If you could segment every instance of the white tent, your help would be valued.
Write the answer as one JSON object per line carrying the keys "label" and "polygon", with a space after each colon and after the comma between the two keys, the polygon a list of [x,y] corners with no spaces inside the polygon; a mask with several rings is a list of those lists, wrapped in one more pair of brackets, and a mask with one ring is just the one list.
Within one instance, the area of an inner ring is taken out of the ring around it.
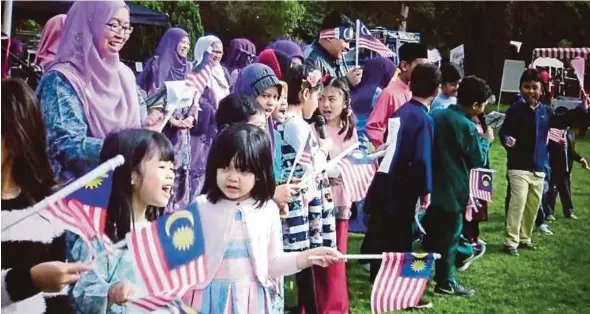
{"label": "white tent", "polygon": [[542,58],[537,58],[533,63],[533,67],[548,67],[559,68],[563,68],[564,66],[563,62],[555,58],[541,57]]}

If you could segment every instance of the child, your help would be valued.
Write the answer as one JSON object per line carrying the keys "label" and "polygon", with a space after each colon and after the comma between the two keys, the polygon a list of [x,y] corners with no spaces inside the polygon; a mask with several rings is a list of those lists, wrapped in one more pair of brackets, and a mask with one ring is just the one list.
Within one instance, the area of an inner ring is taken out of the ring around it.
{"label": "child", "polygon": [[[170,198],[174,181],[174,153],[171,143],[163,134],[151,131],[136,129],[129,129],[107,136],[102,149],[100,159],[103,162],[120,154],[125,158],[125,163],[113,172],[113,184],[106,217],[105,232],[113,244],[123,240],[128,232],[146,225],[158,215],[158,211],[167,204]],[[136,280],[132,254],[128,249],[116,250],[113,256],[107,256],[99,251],[94,260],[95,270],[84,275],[73,289],[73,296],[79,310],[83,313],[127,313],[130,309],[124,305],[131,296],[142,294],[142,287],[135,285]],[[88,247],[82,239],[78,239],[73,245],[72,254],[80,260],[89,260]],[[136,312],[141,310],[132,308]]]}
{"label": "child", "polygon": [[[469,199],[469,170],[485,166],[490,144],[493,140],[493,130],[488,127],[484,136],[480,136],[472,119],[484,112],[486,106],[491,94],[489,87],[482,79],[472,76],[466,78],[459,89],[458,96],[458,105],[453,105],[446,109],[436,110],[431,113],[435,128],[432,158],[432,171],[433,177],[431,206],[427,210],[422,222],[426,232],[422,248],[430,252],[438,252],[442,257],[435,262],[435,293],[459,296],[469,296],[474,294],[473,290],[462,287],[455,279],[456,264],[455,263],[462,231],[463,214]],[[472,251],[469,244],[466,251]]]}
{"label": "child", "polygon": [[[328,266],[342,260],[343,256],[333,248],[318,248],[304,252],[283,253],[282,244],[279,238],[281,230],[278,207],[272,200],[275,187],[272,169],[272,158],[268,136],[262,129],[246,124],[236,124],[223,129],[213,143],[207,163],[206,180],[202,195],[196,199],[202,221],[203,232],[205,236],[206,272],[207,281],[197,286],[186,294],[184,300],[200,313],[242,312],[247,313],[271,313],[270,301],[276,278],[295,273],[312,265]],[[318,259],[309,259],[313,255]]]}
{"label": "child", "polygon": [[236,123],[246,122],[253,125],[266,129],[266,118],[265,111],[250,97],[233,93],[220,100],[219,107],[216,113],[216,122],[219,128],[220,129]]}
{"label": "child", "polygon": [[520,82],[521,97],[506,113],[504,122],[500,130],[500,139],[507,152],[507,174],[510,187],[510,196],[505,226],[505,236],[502,251],[512,256],[519,256],[518,249],[534,249],[531,237],[535,220],[541,200],[545,175],[544,171],[548,156],[547,151],[548,132],[550,127],[563,129],[568,126],[587,126],[590,120],[590,116],[584,108],[579,108],[562,113],[553,113],[548,106],[538,101],[541,95],[541,77],[536,69],[528,69],[521,75]]}
{"label": "child", "polygon": [[462,71],[456,64],[449,62],[441,65],[440,69],[442,76],[441,90],[433,101],[431,105],[431,111],[439,109],[444,109],[448,107],[453,104],[457,104],[456,94],[461,80],[463,76]]}
{"label": "child", "polygon": [[[326,121],[325,130],[326,136],[334,143],[328,157],[333,158],[352,145],[358,142],[355,121],[351,106],[351,99],[348,84],[344,79],[331,78],[326,83],[319,100],[319,111]],[[334,177],[330,177],[330,171],[328,173],[336,214],[336,240],[338,249],[342,254],[347,254],[348,234],[348,220],[351,215],[352,200],[344,191],[341,177],[336,172]],[[329,281],[325,287],[316,287],[324,290],[325,304],[329,307],[320,312],[325,313],[349,313],[349,306],[345,264],[332,266],[327,270]],[[316,127],[312,127],[315,136],[319,137]]]}
{"label": "child", "polygon": [[288,108],[288,103],[287,99],[288,91],[288,87],[285,82],[283,86],[282,85],[281,95],[279,99],[278,105],[272,113],[271,117],[274,123],[275,129],[276,129],[278,125],[284,123],[286,116],[286,112]]}
{"label": "child", "polygon": [[2,274],[2,313],[28,313],[32,314],[45,313],[72,313],[71,302],[63,291],[64,287],[77,281],[81,272],[91,269],[90,265],[79,263],[66,263],[64,230],[61,224],[52,223],[40,213],[29,217],[9,227],[10,223],[30,213],[30,207],[52,194],[55,182],[47,153],[46,134],[36,96],[29,86],[21,79],[8,79],[1,82],[2,93],[1,98],[1,135],[2,173],[1,208],[2,228],[8,227],[2,231],[2,258],[1,262]]}

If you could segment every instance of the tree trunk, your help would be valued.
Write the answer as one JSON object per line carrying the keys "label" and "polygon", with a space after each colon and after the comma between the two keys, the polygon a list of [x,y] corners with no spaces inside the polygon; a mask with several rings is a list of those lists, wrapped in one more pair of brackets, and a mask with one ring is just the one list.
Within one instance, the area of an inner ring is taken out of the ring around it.
{"label": "tree trunk", "polygon": [[463,37],[465,56],[464,64],[465,75],[475,75],[486,80],[496,95],[499,93],[505,57],[506,57],[510,43],[513,25],[513,16],[514,6],[513,2],[478,2],[463,2],[462,11],[464,26],[464,32]]}

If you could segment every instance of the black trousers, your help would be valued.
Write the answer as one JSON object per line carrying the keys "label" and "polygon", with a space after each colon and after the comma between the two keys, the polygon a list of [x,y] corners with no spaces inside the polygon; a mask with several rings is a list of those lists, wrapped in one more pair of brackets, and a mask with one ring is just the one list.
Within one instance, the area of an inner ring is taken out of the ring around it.
{"label": "black trousers", "polygon": [[546,204],[548,214],[555,215],[555,208],[557,196],[559,194],[562,206],[563,213],[565,217],[571,216],[574,212],[573,204],[571,197],[571,173],[567,172],[562,174],[560,173],[552,174],[550,182],[549,189],[547,193]]}
{"label": "black trousers", "polygon": [[295,276],[295,278],[298,290],[298,305],[299,303],[298,313],[317,314],[318,310],[315,291],[316,287],[313,272],[313,267],[309,267],[298,272]]}

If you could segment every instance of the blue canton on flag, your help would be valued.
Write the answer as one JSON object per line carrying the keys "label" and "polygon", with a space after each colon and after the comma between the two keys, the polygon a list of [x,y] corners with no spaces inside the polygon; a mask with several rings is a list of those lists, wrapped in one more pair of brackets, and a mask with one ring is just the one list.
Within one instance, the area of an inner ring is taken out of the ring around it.
{"label": "blue canton on flag", "polygon": [[489,169],[478,168],[470,170],[470,197],[490,202],[494,199],[492,197],[493,185],[493,175],[494,171]]}
{"label": "blue canton on flag", "polygon": [[402,277],[415,278],[430,278],[433,268],[434,259],[431,253],[413,253],[409,254],[406,254],[403,263],[401,274]]}
{"label": "blue canton on flag", "polygon": [[66,199],[71,200],[77,200],[81,203],[89,206],[100,207],[106,209],[108,206],[109,201],[111,192],[113,177],[113,173],[112,171],[103,175],[102,175],[88,183],[87,185],[80,189],[69,195]]}

